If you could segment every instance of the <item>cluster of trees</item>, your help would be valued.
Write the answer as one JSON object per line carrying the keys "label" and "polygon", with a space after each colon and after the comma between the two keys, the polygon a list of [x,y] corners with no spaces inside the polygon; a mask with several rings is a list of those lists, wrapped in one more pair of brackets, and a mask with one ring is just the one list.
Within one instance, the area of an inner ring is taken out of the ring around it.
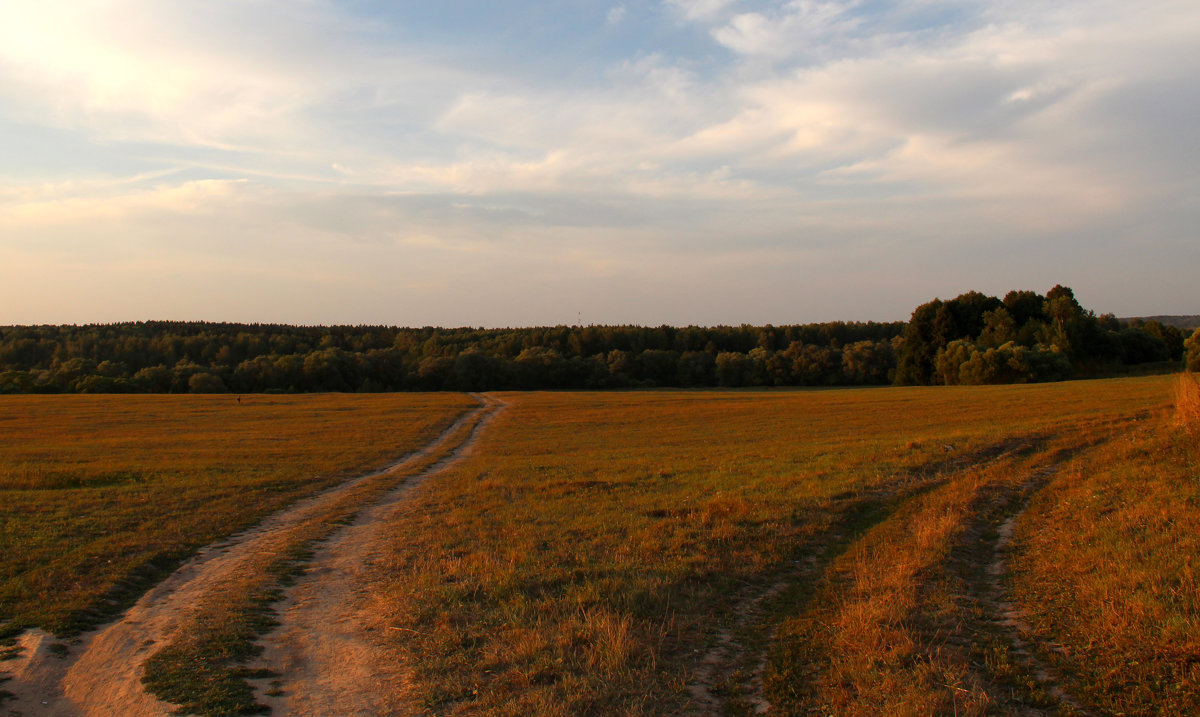
{"label": "cluster of trees", "polygon": [[684,327],[591,326],[514,329],[416,329],[370,326],[309,327],[175,322],[143,322],[112,325],[0,327],[0,393],[59,392],[192,392],[466,390],[675,386],[681,387],[889,383],[895,367],[895,348],[905,324],[842,322],[788,326]]}
{"label": "cluster of trees", "polygon": [[[1182,330],[1155,320],[1122,322],[1111,315],[1098,316],[1080,306],[1071,289],[1057,285],[1043,296],[1031,291],[1011,291],[1002,299],[971,291],[948,301],[934,300],[918,307],[912,314],[898,352],[895,383],[903,385],[1008,383],[1056,380],[1073,376],[1103,374],[1121,366],[1181,360],[1186,347]],[[1195,334],[1188,341],[1189,348],[1200,343]]]}
{"label": "cluster of trees", "polygon": [[1082,309],[1069,288],[1057,286],[1043,296],[1031,291],[1011,291],[1002,299],[971,291],[948,301],[935,300],[917,307],[908,323],[840,322],[788,326],[690,327],[587,326],[510,329],[458,329],[363,326],[310,327],[213,323],[149,322],[78,326],[0,327],[0,393],[101,392],[261,392],[536,389],[658,387],[999,383],[1049,380],[1110,372],[1124,365],[1180,360],[1186,349],[1188,366],[1200,371],[1200,331],[1186,340],[1179,329],[1156,320],[1123,322]]}

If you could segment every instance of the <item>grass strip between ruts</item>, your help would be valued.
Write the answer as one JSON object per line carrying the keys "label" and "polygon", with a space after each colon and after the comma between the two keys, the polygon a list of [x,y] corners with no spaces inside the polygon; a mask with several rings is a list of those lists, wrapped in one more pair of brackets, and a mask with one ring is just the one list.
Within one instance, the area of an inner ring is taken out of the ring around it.
{"label": "grass strip between ruts", "polygon": [[303,568],[315,545],[355,517],[359,510],[392,489],[436,465],[464,443],[487,414],[487,407],[481,407],[453,431],[436,449],[381,475],[372,476],[317,512],[282,531],[251,562],[235,572],[219,589],[208,591],[206,598],[176,630],[166,645],[146,661],[143,680],[149,692],[180,707],[182,712],[211,716],[250,714],[267,710],[256,702],[246,678],[264,676],[241,666],[260,652],[254,640],[274,626],[272,605],[282,597],[282,590]]}

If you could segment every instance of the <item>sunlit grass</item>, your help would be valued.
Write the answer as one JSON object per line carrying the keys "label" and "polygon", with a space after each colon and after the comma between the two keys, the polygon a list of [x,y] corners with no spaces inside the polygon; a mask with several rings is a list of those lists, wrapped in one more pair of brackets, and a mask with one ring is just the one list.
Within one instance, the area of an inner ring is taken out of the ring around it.
{"label": "sunlit grass", "polygon": [[396,458],[431,439],[476,402],[461,394],[367,395],[243,396],[240,403],[234,396],[0,396],[0,618],[19,626],[40,626],[62,635],[91,625],[130,601],[194,549],[244,528],[299,497]]}
{"label": "sunlit grass", "polygon": [[203,715],[245,714],[267,709],[256,702],[243,665],[259,652],[254,640],[273,625],[273,603],[281,597],[281,585],[290,583],[292,574],[306,562],[314,545],[354,517],[360,509],[439,462],[470,437],[486,413],[480,410],[466,416],[426,450],[393,469],[358,480],[306,507],[303,516],[267,533],[256,534],[253,549],[246,551],[234,570],[227,571],[220,577],[210,577],[210,587],[189,606],[188,614],[177,623],[164,645],[146,662],[143,682],[154,695],[180,706],[181,711]]}
{"label": "sunlit grass", "polygon": [[[1186,422],[1175,427],[1165,418],[1118,437],[1080,459],[1036,499],[1019,526],[1015,586],[1037,634],[1060,647],[1043,656],[1071,677],[1071,688],[1102,713],[1140,715],[1200,714],[1200,456],[1200,447]],[[1190,376],[1179,381],[1177,415],[1186,415],[1194,395]]]}
{"label": "sunlit grass", "polygon": [[1176,381],[1174,391],[1174,400],[1176,421],[1178,425],[1192,437],[1200,436],[1200,377],[1193,373],[1189,372],[1179,376]]}
{"label": "sunlit grass", "polygon": [[688,708],[687,684],[714,631],[734,621],[738,595],[763,588],[791,573],[795,562],[852,525],[865,503],[903,495],[1003,450],[1005,442],[1078,430],[1104,430],[1166,403],[1164,378],[1015,387],[849,390],[772,393],[682,392],[619,394],[505,394],[511,406],[481,439],[476,455],[412,500],[395,531],[392,554],[377,571],[384,584],[376,604],[391,620],[393,648],[415,669],[418,698],[433,711],[509,714],[666,713]]}
{"label": "sunlit grass", "polygon": [[[379,638],[414,674],[403,687],[421,708],[444,714],[671,714],[699,709],[693,688],[719,632],[769,654],[765,693],[780,713],[883,714],[990,714],[1012,709],[1055,709],[1056,702],[1016,656],[988,601],[987,529],[1034,497],[1018,527],[1007,587],[1033,625],[1040,656],[1070,694],[1098,713],[1185,714],[1199,710],[1200,625],[1194,557],[1200,549],[1200,457],[1169,376],[1028,386],[739,392],[543,393],[503,394],[510,407],[488,426],[467,458],[410,495],[391,530],[391,551],[375,564],[368,606],[390,626]],[[475,401],[463,396],[248,398],[71,396],[0,401],[0,487],[4,572],[0,606],[19,621],[65,629],[94,619],[107,597],[133,591],[188,551],[249,524],[293,499],[425,442]],[[229,601],[214,600],[204,614],[220,633],[186,632],[159,658],[168,691],[196,660],[239,661],[263,614],[246,600],[268,599],[292,552],[327,531],[330,514],[298,530]],[[722,675],[707,687],[732,715],[747,713],[744,677]],[[753,622],[738,621],[749,597],[770,594]]]}

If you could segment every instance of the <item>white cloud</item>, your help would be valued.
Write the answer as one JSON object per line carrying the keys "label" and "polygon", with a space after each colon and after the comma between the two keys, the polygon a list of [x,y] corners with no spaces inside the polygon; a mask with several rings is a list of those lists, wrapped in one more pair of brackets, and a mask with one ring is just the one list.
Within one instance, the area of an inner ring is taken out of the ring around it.
{"label": "white cloud", "polygon": [[709,21],[719,17],[726,8],[736,3],[738,0],[666,0],[666,4],[674,7],[683,14],[685,18],[691,21]]}
{"label": "white cloud", "polygon": [[779,13],[770,15],[754,12],[737,14],[722,25],[712,29],[713,37],[721,44],[743,55],[775,57],[780,58],[795,55],[823,55],[824,48],[841,41],[858,27],[859,21],[848,13],[859,3],[855,2],[829,2],[818,0],[794,0],[783,7]]}
{"label": "white cloud", "polygon": [[445,89],[458,73],[431,65],[396,48],[382,47],[365,26],[340,15],[323,3],[243,2],[220,0],[199,4],[140,0],[12,0],[0,13],[0,92],[11,98],[6,113],[20,121],[83,130],[103,141],[150,142],[273,153],[303,154],[332,139],[326,118],[357,111],[406,110],[420,115],[431,109],[404,103],[404,97],[427,101],[449,97]]}
{"label": "white cloud", "polygon": [[[943,274],[989,256],[992,270],[1017,280],[1074,246],[1081,276],[1097,285],[1125,241],[1153,242],[1187,258],[1177,239],[1200,219],[1194,201],[1200,150],[1192,141],[1200,100],[1195,44],[1200,35],[1200,9],[1183,4],[1067,3],[1048,11],[1029,3],[860,5],[854,3],[668,0],[679,37],[708,43],[685,50],[644,40],[608,58],[601,74],[568,52],[544,59],[555,73],[527,73],[480,62],[473,48],[416,49],[389,32],[386,18],[364,23],[332,3],[216,0],[202,5],[148,0],[12,1],[0,9],[0,119],[62,128],[128,151],[158,172],[123,177],[124,170],[65,172],[48,185],[6,171],[0,190],[0,245],[30,267],[46,267],[45,256],[121,257],[123,276],[136,277],[135,249],[182,276],[190,263],[211,269],[234,260],[243,272],[260,271],[284,295],[284,285],[351,286],[362,275],[374,300],[417,301],[460,308],[440,320],[470,323],[471,299],[499,291],[508,298],[490,304],[523,322],[529,293],[500,291],[496,271],[554,288],[574,278],[598,321],[606,300],[605,277],[638,277],[661,287],[624,286],[631,300],[665,301],[678,321],[706,321],[683,310],[689,298],[702,304],[700,286],[719,286],[745,320],[768,320],[753,282],[720,274],[722,265],[815,286],[832,274],[896,289],[885,270],[904,269],[923,287],[938,279],[913,256],[948,257]],[[620,4],[609,10],[606,37],[626,37],[633,16]],[[387,268],[404,281],[414,294],[387,289]],[[281,251],[291,273],[269,269]],[[440,295],[466,285],[471,297]]]}

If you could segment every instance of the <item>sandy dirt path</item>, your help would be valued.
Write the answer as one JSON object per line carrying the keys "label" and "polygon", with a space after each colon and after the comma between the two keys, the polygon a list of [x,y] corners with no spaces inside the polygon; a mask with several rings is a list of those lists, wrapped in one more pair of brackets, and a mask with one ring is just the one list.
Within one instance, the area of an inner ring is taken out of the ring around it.
{"label": "sandy dirt path", "polygon": [[[476,428],[461,445],[452,445],[463,426],[484,414],[488,417],[502,406],[496,400],[476,395],[482,406],[466,413],[426,446],[381,470],[355,478],[303,500],[270,517],[252,529],[205,548],[165,580],[148,592],[119,619],[69,642],[69,653],[53,649],[60,641],[40,630],[29,631],[18,640],[23,649],[21,656],[0,664],[7,679],[1,686],[16,697],[0,705],[0,715],[20,714],[24,717],[59,716],[136,717],[169,715],[174,708],[146,693],[141,681],[145,661],[184,624],[206,595],[215,594],[237,581],[240,570],[286,549],[291,529],[325,512],[369,481],[403,474],[406,469],[445,452],[456,457],[477,434]],[[390,505],[410,490],[402,483],[400,489],[386,495],[379,505]],[[409,481],[421,480],[447,462],[443,459]],[[377,509],[369,509],[358,517],[383,515]]]}
{"label": "sandy dirt path", "polygon": [[486,396],[488,414],[474,428],[469,437],[443,459],[401,485],[325,541],[308,564],[304,575],[286,591],[284,600],[277,606],[278,627],[259,641],[265,650],[251,668],[266,668],[275,676],[254,681],[258,701],[271,707],[272,714],[362,716],[414,714],[420,712],[405,700],[408,682],[405,668],[376,647],[386,627],[364,604],[365,579],[374,561],[385,548],[391,517],[398,506],[423,481],[459,460],[473,445],[475,438],[505,404]]}

